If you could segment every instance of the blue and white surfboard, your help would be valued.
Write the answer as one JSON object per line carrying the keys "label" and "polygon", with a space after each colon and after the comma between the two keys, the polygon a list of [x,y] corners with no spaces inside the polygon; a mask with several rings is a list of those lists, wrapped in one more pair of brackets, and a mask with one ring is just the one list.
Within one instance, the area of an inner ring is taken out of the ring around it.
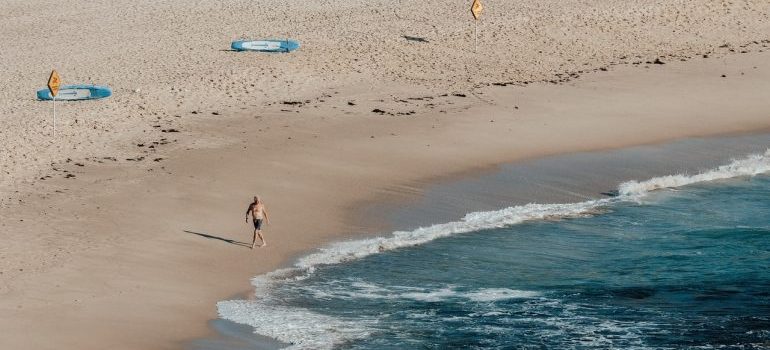
{"label": "blue and white surfboard", "polygon": [[291,52],[301,47],[298,41],[287,39],[268,39],[264,40],[241,40],[232,42],[231,48],[236,51],[249,51],[272,52]]}
{"label": "blue and white surfboard", "polygon": [[[80,84],[82,85],[65,85],[61,86],[56,97],[56,100],[89,100],[106,98],[112,95],[112,91],[109,87],[103,86]],[[46,88],[37,91],[37,97],[41,100],[51,100],[53,99],[49,90]]]}

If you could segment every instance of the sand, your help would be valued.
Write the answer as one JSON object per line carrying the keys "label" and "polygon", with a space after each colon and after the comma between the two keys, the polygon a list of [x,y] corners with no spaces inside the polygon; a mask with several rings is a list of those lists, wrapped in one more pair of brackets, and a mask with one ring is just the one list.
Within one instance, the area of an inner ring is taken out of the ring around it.
{"label": "sand", "polygon": [[[200,120],[219,120],[243,108],[256,114],[288,108],[283,101],[304,102],[305,109],[332,105],[338,114],[361,115],[376,109],[395,114],[423,113],[451,108],[447,101],[413,101],[408,98],[456,93],[471,95],[477,86],[538,81],[558,82],[618,64],[645,64],[659,58],[664,62],[710,55],[715,59],[729,53],[766,49],[770,44],[770,3],[764,1],[661,0],[638,2],[615,0],[591,1],[486,1],[479,32],[479,50],[473,52],[473,27],[468,4],[461,1],[288,1],[284,0],[195,2],[179,0],[142,0],[127,2],[72,0],[65,7],[53,0],[7,0],[0,4],[0,77],[11,88],[0,91],[0,153],[0,187],[24,186],[50,172],[52,162],[98,156],[133,157],[139,150],[133,145],[166,139],[194,143],[161,130],[176,129],[188,134],[192,124]],[[64,83],[90,83],[110,85],[116,96],[102,102],[59,105],[59,136],[52,139],[51,104],[35,101],[35,90],[44,87],[51,69],[59,70]],[[302,49],[291,55],[258,55],[228,51],[233,38],[291,37],[302,41]],[[375,103],[348,105],[348,100],[365,98]],[[404,37],[421,37],[429,42],[408,40]]]}
{"label": "sand", "polygon": [[[362,205],[391,197],[415,198],[426,183],[507,162],[555,154],[630,146],[687,137],[759,131],[770,129],[770,54],[767,50],[770,6],[767,2],[655,1],[632,5],[627,2],[488,2],[481,25],[479,53],[472,52],[472,27],[466,7],[444,1],[392,2],[240,2],[141,1],[126,3],[72,1],[66,9],[51,1],[24,2],[13,0],[0,3],[1,77],[14,88],[0,91],[1,174],[0,251],[0,348],[69,349],[164,349],[181,347],[184,341],[210,333],[206,321],[216,317],[215,302],[249,290],[248,277],[270,270],[319,245],[354,234],[373,234],[385,227],[357,216]],[[65,83],[111,84],[116,96],[105,101],[59,104],[59,138],[50,137],[50,104],[33,100],[35,89],[43,86],[52,66],[59,70]],[[255,192],[264,196],[275,222],[266,228],[269,247],[254,252],[236,243],[251,239],[242,214]],[[301,40],[304,47],[292,55],[257,55],[227,51],[230,39],[284,35]],[[428,43],[405,39],[403,35],[424,37]]]}

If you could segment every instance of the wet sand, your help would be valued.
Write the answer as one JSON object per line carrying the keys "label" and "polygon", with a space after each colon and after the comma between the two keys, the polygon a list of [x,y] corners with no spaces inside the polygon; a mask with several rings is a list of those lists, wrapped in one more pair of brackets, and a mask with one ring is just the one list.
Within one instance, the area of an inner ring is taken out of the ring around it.
{"label": "wet sand", "polygon": [[488,211],[531,203],[574,203],[601,198],[616,196],[618,185],[624,182],[675,174],[695,174],[707,171],[753,154],[763,154],[770,146],[770,133],[748,135],[684,139],[658,144],[631,147],[620,149],[551,156],[501,165],[481,174],[471,175],[461,179],[435,183],[424,188],[419,199],[405,206],[403,201],[377,203],[363,210],[362,218],[379,215],[392,225],[391,230],[408,230],[458,220],[469,212]]}

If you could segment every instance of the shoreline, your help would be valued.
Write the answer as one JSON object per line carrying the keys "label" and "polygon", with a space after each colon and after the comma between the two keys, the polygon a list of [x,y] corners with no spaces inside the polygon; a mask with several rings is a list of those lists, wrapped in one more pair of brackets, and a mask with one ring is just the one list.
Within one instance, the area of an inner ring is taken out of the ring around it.
{"label": "shoreline", "polygon": [[[379,229],[356,222],[350,210],[379,196],[422,194],[421,186],[460,173],[484,169],[504,163],[550,155],[658,143],[679,138],[770,130],[769,105],[759,91],[767,91],[770,73],[766,53],[729,56],[730,69],[752,71],[746,78],[724,80],[713,73],[719,62],[688,62],[646,71],[628,67],[559,86],[545,85],[485,91],[485,100],[494,102],[456,113],[427,115],[409,119],[382,119],[286,120],[283,115],[263,116],[259,124],[247,124],[255,118],[246,111],[233,128],[204,124],[199,127],[233,137],[233,143],[222,148],[179,150],[169,160],[147,169],[107,165],[82,169],[70,165],[78,180],[54,179],[48,185],[62,193],[44,193],[8,210],[3,229],[10,235],[5,255],[12,264],[4,269],[0,309],[9,314],[0,324],[11,336],[0,339],[0,345],[12,348],[97,348],[118,342],[122,348],[176,349],[180,341],[212,333],[206,325],[218,301],[246,288],[249,278],[286,263],[290,257],[353,234],[373,234]],[[267,228],[268,249],[251,252],[224,240],[247,240],[241,215],[247,200],[257,189],[274,211],[275,227]],[[31,326],[48,337],[31,339],[24,329]],[[708,102],[717,97],[730,99],[717,105]],[[679,104],[684,95],[699,103]],[[639,108],[646,101],[656,101],[659,105]],[[208,239],[184,231],[203,233],[216,238]],[[269,124],[270,133],[260,131]],[[82,337],[95,332],[99,337]]]}
{"label": "shoreline", "polygon": [[[468,213],[500,210],[504,208],[529,204],[569,204],[611,197],[621,183],[634,180],[643,181],[655,177],[678,174],[698,174],[753,154],[763,154],[770,149],[770,133],[753,134],[681,139],[659,144],[549,156],[500,165],[495,168],[432,182],[415,201],[407,198],[372,201],[374,208],[363,206],[359,209],[362,222],[386,222],[389,228],[372,236],[386,238],[394,231],[408,231],[459,220]],[[239,340],[250,338],[250,349],[278,349],[290,345],[263,335],[254,333],[252,327],[217,318],[209,323],[220,322],[211,328],[217,331],[217,336],[198,339],[184,343],[187,350],[235,350]],[[252,290],[224,300],[254,300],[253,285]],[[297,257],[271,271],[295,267]],[[346,242],[369,238],[354,235],[337,242]],[[317,248],[300,254],[299,259],[318,252]]]}
{"label": "shoreline", "polygon": [[[577,154],[573,156],[558,156],[516,164],[494,173],[440,185],[424,197],[438,196],[445,200],[446,194],[460,196],[489,200],[488,194],[507,189],[511,182],[498,180],[492,184],[480,184],[487,189],[469,187],[468,183],[481,182],[499,177],[536,172],[560,163],[561,167],[576,165],[580,167],[575,173],[593,170],[597,163],[605,163],[601,173],[602,178],[618,178],[630,175],[625,171],[603,172],[628,156],[640,156],[630,161],[634,170],[644,174],[657,173],[662,169],[679,169],[683,172],[666,171],[659,174],[683,174],[679,176],[630,177],[639,181],[624,182],[617,187],[621,192],[580,200],[541,205],[519,205],[502,208],[494,204],[490,210],[475,211],[472,207],[461,220],[454,218],[434,224],[429,223],[397,232],[383,233],[375,238],[359,237],[334,243],[308,253],[292,265],[253,278],[253,287],[259,297],[246,299],[227,299],[217,303],[223,318],[251,326],[262,334],[268,334],[296,346],[290,348],[334,348],[329,345],[375,343],[367,339],[371,334],[376,340],[382,337],[369,333],[371,329],[387,332],[394,329],[364,326],[360,329],[350,319],[357,319],[358,313],[347,309],[350,299],[363,301],[366,306],[376,298],[386,303],[401,299],[411,299],[425,302],[453,302],[447,299],[464,295],[460,291],[474,291],[473,286],[465,285],[462,278],[448,278],[442,265],[436,269],[443,278],[425,274],[416,279],[412,275],[426,267],[421,263],[430,258],[440,264],[453,259],[456,253],[467,254],[477,245],[488,248],[496,244],[488,240],[487,234],[505,240],[495,233],[502,230],[509,234],[527,233],[534,227],[560,225],[567,235],[575,233],[571,228],[600,242],[607,237],[619,238],[635,235],[635,239],[641,240],[643,236],[659,234],[677,236],[679,240],[696,240],[705,238],[714,242],[693,246],[690,254],[702,255],[701,249],[711,249],[711,254],[720,254],[722,236],[716,236],[703,224],[690,231],[680,226],[681,231],[671,231],[666,221],[660,221],[659,216],[638,216],[636,221],[625,219],[612,225],[610,231],[596,225],[593,230],[586,230],[585,220],[603,222],[601,217],[614,217],[616,209],[621,212],[620,216],[626,218],[629,210],[648,210],[676,198],[688,200],[692,205],[704,193],[712,193],[726,187],[739,190],[764,183],[765,187],[756,190],[766,192],[770,171],[770,133],[745,137],[689,139],[661,145]],[[719,218],[721,211],[728,211],[744,220],[727,220],[728,226],[711,226],[722,232],[733,230],[736,234],[768,232],[762,221],[751,221],[755,226],[741,226],[750,216],[742,216],[741,210],[721,208],[722,197],[732,195],[722,190],[720,197],[711,196],[705,205]],[[536,296],[543,297],[537,289],[524,288],[514,282],[512,286],[496,289],[486,285],[481,289],[490,294],[490,298],[506,297],[506,293],[532,293]],[[436,211],[435,203],[421,202],[393,217],[397,223],[408,210],[422,210],[422,214]],[[361,323],[376,323],[380,316],[388,320],[394,311],[381,313],[379,309],[369,309]],[[701,159],[683,158],[668,154],[660,163],[659,154],[682,150],[711,153],[696,155]],[[647,287],[651,281],[642,278],[641,286],[632,282],[626,291],[637,290],[641,293],[656,294],[654,287]],[[563,245],[559,231],[551,242],[556,250],[574,248],[569,244]],[[643,225],[648,219],[660,229],[651,233],[631,226]],[[632,303],[643,302],[649,295],[642,297],[635,293],[629,293]],[[442,303],[433,303],[416,307],[419,311],[432,310]],[[458,240],[465,242],[457,251],[445,248]],[[587,238],[577,247],[585,249],[597,242]],[[548,254],[549,246],[540,245],[534,254]],[[253,349],[273,349],[279,347],[261,343]],[[587,179],[580,179],[566,187],[579,187]],[[690,214],[679,217],[686,223],[696,217]],[[537,276],[528,275],[522,283],[532,283]],[[570,181],[570,174],[550,174]],[[299,327],[282,328],[280,320]],[[328,306],[335,301],[342,302],[338,309]],[[592,259],[578,253],[589,266]],[[378,271],[392,267],[400,273]],[[463,269],[465,264],[454,264],[452,268]],[[751,199],[759,200],[763,195],[752,194]],[[246,334],[237,335],[241,337],[253,334],[253,330],[246,330]],[[723,150],[724,145],[735,146],[733,150]],[[399,280],[409,281],[404,284],[387,282]],[[681,254],[682,247],[678,247],[672,254]],[[666,219],[669,212],[657,210]],[[690,304],[686,302],[687,307],[707,306]],[[227,334],[237,334],[233,329],[228,329]],[[574,235],[568,242],[576,244]],[[498,279],[511,276],[497,274]],[[413,262],[408,269],[404,267],[409,261]],[[602,255],[601,251],[593,251],[594,255]],[[608,267],[600,264],[592,269]],[[520,263],[527,264],[527,259],[520,259]],[[552,183],[550,178],[540,183]],[[733,202],[739,208],[745,204]],[[647,275],[654,280],[657,274]],[[381,273],[390,277],[376,277]],[[692,282],[701,282],[696,276]],[[260,300],[263,294],[268,301]],[[210,347],[219,350],[230,348]],[[587,294],[595,291],[589,287]],[[497,250],[497,257],[504,253]],[[687,162],[680,165],[678,159]],[[702,271],[708,277],[710,271]],[[610,284],[610,290],[618,286]],[[697,212],[704,213],[701,206]],[[659,252],[652,248],[651,254]],[[362,269],[362,264],[371,268]],[[494,255],[483,259],[494,259]],[[347,287],[341,289],[337,283]],[[540,234],[544,230],[534,230]],[[761,268],[761,263],[754,268]],[[569,279],[569,274],[562,276]],[[477,191],[466,191],[471,188]],[[674,289],[683,288],[677,285]]]}
{"label": "shoreline", "polygon": [[[388,238],[393,231],[408,231],[459,220],[468,213],[500,210],[504,208],[529,204],[569,204],[612,197],[620,184],[632,180],[644,181],[651,178],[677,174],[698,174],[753,154],[763,154],[770,149],[770,132],[680,139],[662,143],[613,149],[555,155],[503,164],[494,169],[477,171],[472,174],[454,175],[450,179],[434,180],[414,202],[407,198],[372,201],[375,208],[362,207],[358,211],[366,222],[388,221],[390,228],[371,236],[352,235],[337,242],[345,242],[374,237]],[[253,335],[250,349],[277,349],[290,345],[254,332],[251,327],[218,318],[209,322],[221,321],[215,328],[217,336],[198,339],[186,343],[185,349],[207,349],[228,350],[230,344]],[[252,290],[224,300],[253,300],[253,285]],[[295,267],[296,258],[272,271]],[[318,252],[317,248],[300,254],[299,259]],[[517,183],[511,179],[535,179],[525,184]],[[462,203],[452,206],[453,200]]]}

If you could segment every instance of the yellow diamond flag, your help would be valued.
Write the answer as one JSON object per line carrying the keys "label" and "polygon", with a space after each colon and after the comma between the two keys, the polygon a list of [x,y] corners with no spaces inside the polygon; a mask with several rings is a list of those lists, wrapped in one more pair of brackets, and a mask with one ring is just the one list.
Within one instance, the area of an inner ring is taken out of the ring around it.
{"label": "yellow diamond flag", "polygon": [[474,0],[472,4],[471,11],[473,16],[475,20],[478,20],[483,10],[483,6],[480,0]]}
{"label": "yellow diamond flag", "polygon": [[55,97],[58,93],[60,86],[61,82],[60,77],[57,71],[53,70],[49,78],[48,85],[48,87],[50,91],[52,96]]}

